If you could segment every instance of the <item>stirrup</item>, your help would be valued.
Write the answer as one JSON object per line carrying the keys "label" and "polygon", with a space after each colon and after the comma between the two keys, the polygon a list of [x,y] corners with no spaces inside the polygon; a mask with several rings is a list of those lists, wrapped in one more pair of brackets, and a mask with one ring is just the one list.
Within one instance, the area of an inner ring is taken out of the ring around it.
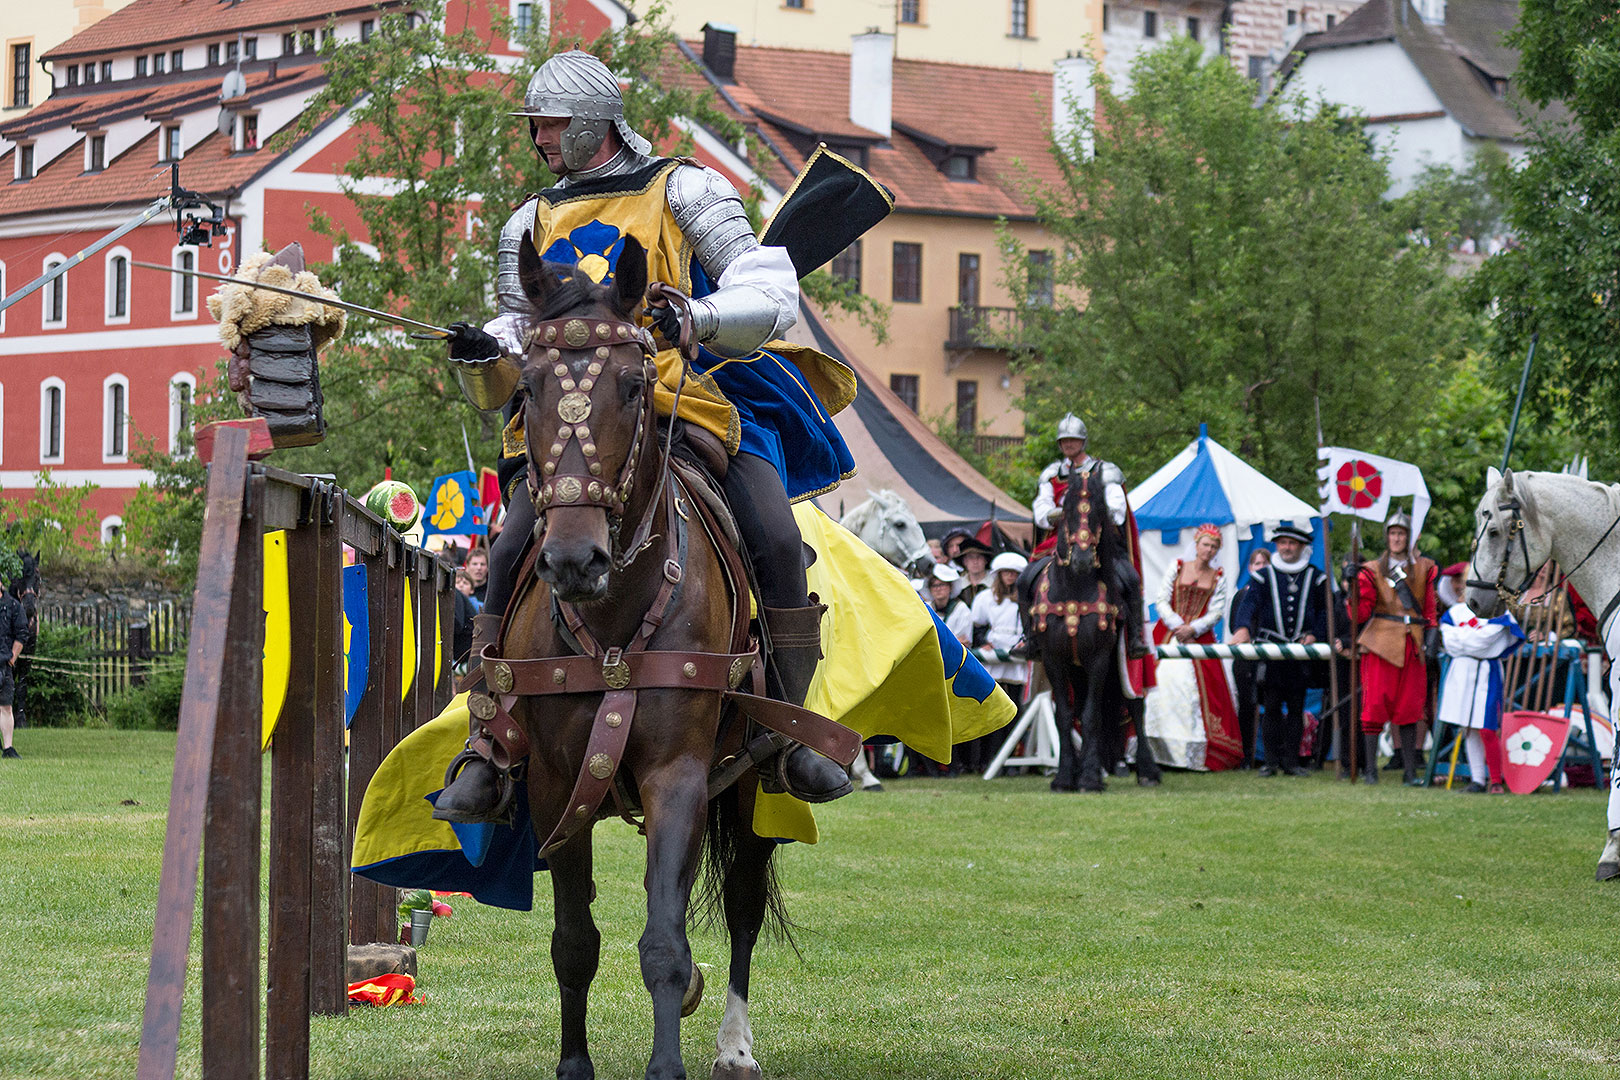
{"label": "stirrup", "polygon": [[[853,784],[846,775],[843,784],[831,792],[807,793],[793,785],[788,776],[788,762],[790,757],[801,749],[813,754],[817,752],[803,744],[793,743],[759,766],[761,789],[768,794],[785,793],[800,801],[813,804],[830,802],[853,792]],[[824,760],[837,769],[837,763],[823,756]]]}
{"label": "stirrup", "polygon": [[496,774],[497,799],[493,808],[475,816],[469,813],[443,810],[435,804],[433,819],[458,824],[490,824],[513,825],[511,809],[516,790],[517,770],[502,769],[468,745],[453,758],[446,770],[444,788],[448,789],[468,765],[475,761],[486,763]]}

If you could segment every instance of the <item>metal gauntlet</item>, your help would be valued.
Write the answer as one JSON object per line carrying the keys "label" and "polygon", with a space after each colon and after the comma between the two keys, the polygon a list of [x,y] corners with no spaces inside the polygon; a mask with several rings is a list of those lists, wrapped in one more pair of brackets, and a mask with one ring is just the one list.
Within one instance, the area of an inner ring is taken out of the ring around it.
{"label": "metal gauntlet", "polygon": [[487,411],[502,409],[512,397],[522,373],[521,364],[514,358],[504,353],[494,358],[479,360],[452,359],[451,364],[465,397],[479,409]]}
{"label": "metal gauntlet", "polygon": [[735,284],[690,302],[696,339],[721,356],[738,357],[751,354],[773,336],[777,322],[778,307],[763,291],[748,285]]}

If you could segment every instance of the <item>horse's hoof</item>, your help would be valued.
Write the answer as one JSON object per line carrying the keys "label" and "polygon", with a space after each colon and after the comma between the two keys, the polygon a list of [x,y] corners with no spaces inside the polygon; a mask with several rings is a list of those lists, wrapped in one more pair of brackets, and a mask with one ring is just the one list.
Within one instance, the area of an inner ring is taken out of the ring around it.
{"label": "horse's hoof", "polygon": [[1601,862],[1597,865],[1595,880],[1600,882],[1617,878],[1620,878],[1620,864]]}
{"label": "horse's hoof", "polygon": [[1161,781],[1157,778],[1138,776],[1137,781],[1138,786],[1143,787],[1156,787],[1161,785]]}
{"label": "horse's hoof", "polygon": [[1122,778],[1130,775],[1130,768],[1128,764],[1121,762],[1115,765],[1113,772],[1114,776]]}
{"label": "horse's hoof", "polygon": [[702,972],[697,963],[693,962],[688,986],[683,997],[681,1016],[685,1018],[693,1014],[699,1007],[701,1003],[704,989],[704,978]]}
{"label": "horse's hoof", "polygon": [[880,793],[885,790],[881,782],[875,782],[869,785],[865,785],[860,789],[864,792],[873,793]]}
{"label": "horse's hoof", "polygon": [[1061,782],[1055,779],[1050,784],[1050,789],[1055,792],[1074,792],[1078,790],[1078,785],[1071,782]]}
{"label": "horse's hoof", "polygon": [[1107,789],[1107,784],[1100,782],[1093,784],[1083,783],[1078,786],[1077,790],[1083,793],[1104,793]]}
{"label": "horse's hoof", "polygon": [[723,1064],[716,1062],[711,1072],[711,1080],[762,1080],[762,1072],[757,1063],[751,1063],[747,1065]]}

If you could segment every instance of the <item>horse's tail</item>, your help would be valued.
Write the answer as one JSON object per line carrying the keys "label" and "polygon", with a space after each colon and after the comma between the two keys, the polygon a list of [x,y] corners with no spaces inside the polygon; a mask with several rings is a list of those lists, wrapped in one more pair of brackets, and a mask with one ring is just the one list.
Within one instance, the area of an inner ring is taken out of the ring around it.
{"label": "horse's tail", "polygon": [[[725,927],[724,904],[724,886],[740,855],[740,838],[752,835],[752,822],[742,820],[740,785],[734,785],[709,802],[703,858],[703,869],[698,888],[697,902],[692,907],[695,922],[708,926]],[[772,842],[761,846],[766,862],[762,874],[765,908],[761,936],[772,935],[787,943],[798,955],[799,951],[793,935],[794,925],[788,915],[776,867],[775,855],[779,845]],[[753,783],[750,775],[741,782]]]}

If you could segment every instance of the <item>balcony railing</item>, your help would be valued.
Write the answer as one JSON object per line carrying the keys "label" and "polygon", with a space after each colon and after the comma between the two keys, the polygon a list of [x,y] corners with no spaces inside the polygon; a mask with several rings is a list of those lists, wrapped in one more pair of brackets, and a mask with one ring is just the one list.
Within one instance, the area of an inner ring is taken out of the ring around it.
{"label": "balcony railing", "polygon": [[960,306],[949,308],[949,329],[945,347],[949,349],[1007,349],[1017,344],[1022,338],[1022,310],[1015,307]]}

